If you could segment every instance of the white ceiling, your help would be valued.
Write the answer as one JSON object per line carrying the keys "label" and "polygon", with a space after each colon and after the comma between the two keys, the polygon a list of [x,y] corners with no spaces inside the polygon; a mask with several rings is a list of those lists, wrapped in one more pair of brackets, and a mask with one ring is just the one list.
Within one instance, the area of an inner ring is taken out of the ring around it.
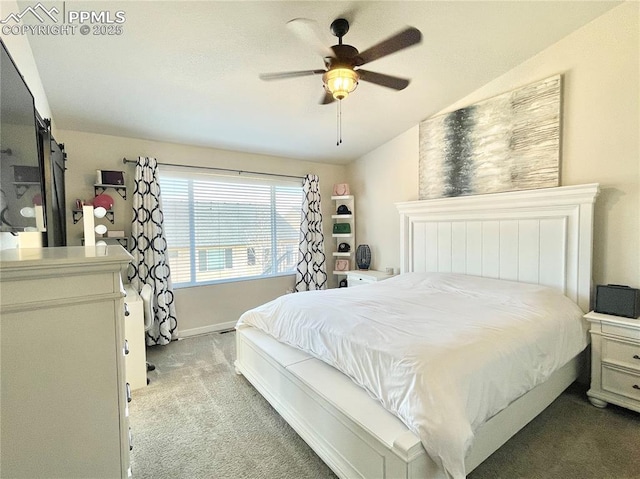
{"label": "white ceiling", "polygon": [[[608,1],[404,1],[400,2],[258,1],[172,1],[84,2],[66,1],[65,9],[126,12],[122,35],[105,36],[83,35],[30,36],[32,51],[58,128],[164,141],[341,164],[362,156],[554,43],[619,3]],[[324,68],[322,58],[285,27],[289,20],[302,17],[318,21],[328,47],[337,41],[329,32],[330,21],[342,16],[350,21],[351,29],[343,40],[362,51],[411,24],[423,32],[423,43],[367,65],[366,69],[413,79],[408,88],[400,92],[361,82],[356,91],[343,102],[343,145],[336,147],[336,105],[318,105],[323,93],[320,75],[268,82],[258,79],[261,73]],[[35,2],[18,2],[22,8]]]}

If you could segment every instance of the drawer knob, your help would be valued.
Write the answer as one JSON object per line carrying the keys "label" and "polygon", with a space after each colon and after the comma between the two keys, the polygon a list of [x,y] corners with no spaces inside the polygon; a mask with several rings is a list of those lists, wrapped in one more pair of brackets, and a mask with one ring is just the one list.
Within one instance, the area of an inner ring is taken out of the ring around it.
{"label": "drawer knob", "polygon": [[124,303],[124,314],[125,316],[129,316],[130,314],[129,307],[127,303]]}

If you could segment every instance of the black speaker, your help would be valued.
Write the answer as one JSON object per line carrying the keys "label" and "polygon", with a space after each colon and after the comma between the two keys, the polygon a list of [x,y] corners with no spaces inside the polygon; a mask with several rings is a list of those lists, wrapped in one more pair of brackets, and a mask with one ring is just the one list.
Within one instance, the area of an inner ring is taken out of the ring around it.
{"label": "black speaker", "polygon": [[632,318],[634,319],[640,317],[640,290],[627,286],[610,284],[608,285],[598,285],[596,289],[596,302],[594,311],[600,313]]}

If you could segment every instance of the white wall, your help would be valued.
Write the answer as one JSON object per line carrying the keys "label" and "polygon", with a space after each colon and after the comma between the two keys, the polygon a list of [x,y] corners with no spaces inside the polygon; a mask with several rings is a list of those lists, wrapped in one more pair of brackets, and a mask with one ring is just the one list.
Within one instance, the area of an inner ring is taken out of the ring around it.
{"label": "white wall", "polygon": [[400,267],[399,252],[400,233],[399,217],[395,206],[395,202],[418,200],[418,142],[419,130],[417,125],[409,130],[349,165],[349,176],[356,199],[356,236],[358,244],[369,244],[372,252],[371,269],[383,271],[390,267],[395,269]]}
{"label": "white wall", "polygon": [[[619,283],[640,286],[640,133],[639,32],[640,2],[627,2],[573,33],[510,71],[440,112],[448,112],[558,73],[564,76],[561,185],[599,182],[602,192],[596,203],[593,276],[596,283]],[[359,243],[368,243],[380,252],[373,260],[374,267],[380,269],[399,262],[399,242],[394,240],[398,235],[398,214],[389,202],[418,199],[418,136],[416,127],[349,165],[349,174],[356,195],[359,218],[356,229]]]}
{"label": "white wall", "polygon": [[[66,181],[68,245],[81,245],[82,223],[73,224],[70,210],[76,199],[91,200],[94,196],[93,186],[97,169],[124,171],[127,185],[127,200],[121,199],[114,190],[106,192],[114,198],[115,224],[103,222],[112,230],[124,230],[128,237],[131,229],[134,164],[122,164],[122,157],[133,161],[139,156],[148,156],[157,158],[159,162],[186,165],[216,167],[301,176],[308,173],[317,174],[320,178],[323,201],[324,233],[327,238],[331,238],[333,203],[330,199],[333,184],[345,181],[346,167],[298,160],[175,144],[66,130],[59,130],[57,140],[64,142],[68,155]],[[295,284],[295,276],[290,276],[178,289],[175,293],[179,331],[184,335],[232,327],[242,312],[283,294]],[[335,278],[331,274],[333,259],[330,250],[326,251],[330,286],[336,286]],[[326,248],[332,248],[333,241],[326,241]]]}

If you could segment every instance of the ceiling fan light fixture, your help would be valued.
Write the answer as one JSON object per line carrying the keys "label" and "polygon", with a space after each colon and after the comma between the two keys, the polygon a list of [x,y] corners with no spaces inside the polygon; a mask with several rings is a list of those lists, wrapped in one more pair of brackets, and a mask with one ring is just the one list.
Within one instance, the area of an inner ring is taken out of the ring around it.
{"label": "ceiling fan light fixture", "polygon": [[323,80],[325,87],[333,96],[337,100],[341,100],[347,97],[350,93],[354,91],[358,84],[359,76],[357,72],[349,68],[335,68],[324,73]]}

